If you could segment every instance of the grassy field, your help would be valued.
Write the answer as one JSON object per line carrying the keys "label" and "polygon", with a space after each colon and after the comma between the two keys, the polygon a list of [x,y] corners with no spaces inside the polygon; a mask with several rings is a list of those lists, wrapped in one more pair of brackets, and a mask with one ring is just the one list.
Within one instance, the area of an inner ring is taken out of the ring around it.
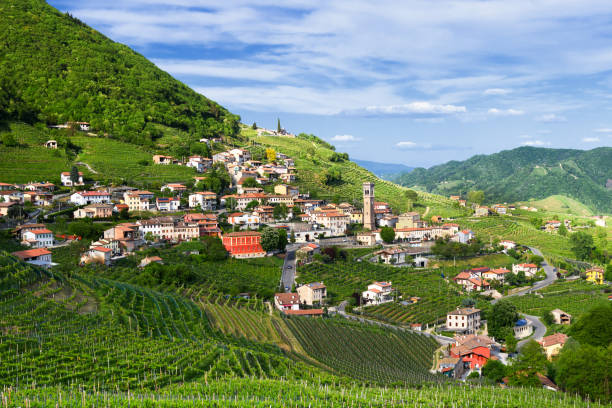
{"label": "grassy field", "polygon": [[532,206],[550,213],[565,214],[580,216],[589,216],[593,215],[592,210],[580,202],[569,197],[561,195],[554,195],[544,199],[533,201],[529,201],[524,205]]}
{"label": "grassy field", "polygon": [[507,267],[511,267],[512,263],[518,263],[515,259],[507,255],[502,253],[498,254],[493,254],[464,259],[459,259],[455,261],[451,260],[431,260],[431,266],[436,267],[436,266],[443,267],[451,267],[455,266],[459,269],[468,269],[482,266],[486,266],[492,268]]}

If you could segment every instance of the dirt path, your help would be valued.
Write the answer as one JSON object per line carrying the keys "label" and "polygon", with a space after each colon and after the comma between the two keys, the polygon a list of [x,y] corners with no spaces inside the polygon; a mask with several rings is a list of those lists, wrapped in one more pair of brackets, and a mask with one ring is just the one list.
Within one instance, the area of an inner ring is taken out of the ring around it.
{"label": "dirt path", "polygon": [[93,174],[97,174],[99,173],[95,170],[88,164],[84,162],[82,162],[78,161],[80,162],[75,162],[75,165],[81,165],[87,167],[88,170]]}
{"label": "dirt path", "polygon": [[427,206],[425,212],[423,213],[423,217],[426,217],[430,210],[430,208],[431,207]]}

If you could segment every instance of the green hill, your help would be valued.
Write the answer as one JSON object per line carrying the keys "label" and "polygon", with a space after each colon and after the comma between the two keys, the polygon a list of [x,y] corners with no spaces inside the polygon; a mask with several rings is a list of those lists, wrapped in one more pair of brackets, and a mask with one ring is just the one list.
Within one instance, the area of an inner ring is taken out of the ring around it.
{"label": "green hill", "polygon": [[137,144],[152,145],[155,139],[163,135],[165,130],[158,125],[183,130],[194,137],[233,136],[238,130],[239,117],[230,113],[219,105],[192,90],[125,45],[116,43],[69,15],[61,13],[41,0],[5,0],[0,3],[0,121],[15,120],[33,123],[40,121],[49,124],[59,124],[68,121],[90,121],[92,131]]}
{"label": "green hill", "polygon": [[580,202],[596,212],[612,212],[612,191],[606,188],[606,183],[612,174],[612,147],[603,147],[590,150],[554,149],[527,147],[522,147],[490,155],[477,155],[465,161],[453,161],[427,169],[419,168],[407,174],[397,177],[394,181],[406,186],[418,186],[426,191],[444,195],[455,194],[464,194],[470,190],[484,190],[487,202],[510,202],[543,199],[552,195],[564,195]]}

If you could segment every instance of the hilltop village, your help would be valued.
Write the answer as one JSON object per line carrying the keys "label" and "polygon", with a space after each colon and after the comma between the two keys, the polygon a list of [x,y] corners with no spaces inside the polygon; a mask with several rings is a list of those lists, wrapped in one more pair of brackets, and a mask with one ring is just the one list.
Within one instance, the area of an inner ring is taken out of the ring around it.
{"label": "hilltop village", "polygon": [[[203,175],[162,185],[158,190],[149,191],[127,186],[103,186],[84,179],[83,173],[73,168],[59,174],[60,186],[44,180],[23,184],[0,183],[0,210],[12,232],[14,242],[24,249],[12,252],[13,256],[29,264],[52,269],[61,265],[54,260],[54,252],[75,242],[87,242],[71,261],[83,267],[97,265],[111,268],[127,259],[137,258],[139,269],[166,262],[163,255],[151,255],[145,250],[179,245],[186,242],[217,239],[229,258],[240,259],[282,257],[282,274],[278,290],[268,302],[282,314],[314,317],[338,315],[353,319],[363,316],[373,324],[397,324],[435,338],[445,346],[438,350],[434,370],[445,376],[464,380],[474,373],[480,373],[490,359],[507,364],[512,354],[538,331],[537,339],[549,359],[557,355],[568,337],[563,331],[544,336],[542,323],[536,316],[520,317],[515,311],[513,321],[500,328],[492,328],[476,306],[486,299],[497,300],[549,284],[562,275],[560,270],[549,266],[538,251],[510,240],[485,243],[461,220],[415,211],[399,212],[387,203],[376,199],[376,183],[363,181],[361,202],[332,202],[310,197],[309,191],[300,191],[297,182],[300,176],[293,158],[272,149],[266,149],[264,160],[255,160],[247,148],[232,148],[207,157],[194,155],[182,160],[166,155],[153,155],[153,166],[188,166]],[[333,263],[339,256],[346,257],[345,251],[358,251],[357,262],[374,267],[411,268],[416,271],[439,268],[440,259],[453,259],[453,272],[449,277],[444,267],[440,272],[445,292],[452,290],[458,303],[434,301],[435,292],[407,293],[405,285],[399,290],[392,281],[378,280],[363,283],[351,302],[329,293],[325,280],[305,281],[301,273],[314,265]],[[471,212],[473,219],[495,216],[511,217],[515,211],[538,212],[536,208],[511,204],[481,205],[457,196],[449,196],[457,206]],[[229,182],[223,194],[203,189],[207,174],[219,171],[228,174]],[[586,282],[604,285],[604,267],[586,267],[582,275]],[[559,229],[572,230],[571,222],[552,219],[542,223],[541,230],[555,234]],[[571,324],[572,315],[558,308],[550,312],[559,326]],[[483,258],[483,263],[463,268],[454,267],[457,257]],[[401,312],[418,306],[429,308],[421,320]],[[405,198],[409,211],[419,197],[411,191]],[[542,387],[557,389],[551,380],[542,375]],[[58,230],[57,216],[69,220],[60,224],[62,231]],[[52,150],[56,146],[51,139],[44,145]],[[202,139],[201,143],[219,143],[213,140]],[[497,265],[486,260],[503,259]],[[246,299],[255,293],[241,293]],[[100,224],[104,229],[90,227]]]}

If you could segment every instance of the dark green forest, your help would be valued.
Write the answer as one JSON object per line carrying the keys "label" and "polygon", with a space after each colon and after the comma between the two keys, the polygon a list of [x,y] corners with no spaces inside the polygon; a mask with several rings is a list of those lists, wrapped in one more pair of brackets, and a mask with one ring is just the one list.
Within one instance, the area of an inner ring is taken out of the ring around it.
{"label": "dark green forest", "polygon": [[21,121],[28,123],[43,122],[50,125],[74,121],[90,122],[92,131],[127,142],[142,145],[152,145],[155,139],[162,136],[163,126],[178,129],[198,137],[234,136],[238,133],[240,118],[176,80],[127,46],[114,42],[70,15],[61,13],[41,0],[1,0],[0,5],[0,122]]}
{"label": "dark green forest", "polygon": [[569,196],[598,211],[612,212],[612,191],[606,188],[607,179],[612,179],[612,147],[603,147],[590,150],[556,149],[528,147],[522,147],[490,155],[478,155],[464,161],[453,161],[427,169],[419,168],[396,177],[394,181],[406,186],[417,186],[429,192],[445,195],[456,194],[466,195],[469,190],[484,190],[486,202],[510,202],[533,199],[540,199],[557,194]]}

